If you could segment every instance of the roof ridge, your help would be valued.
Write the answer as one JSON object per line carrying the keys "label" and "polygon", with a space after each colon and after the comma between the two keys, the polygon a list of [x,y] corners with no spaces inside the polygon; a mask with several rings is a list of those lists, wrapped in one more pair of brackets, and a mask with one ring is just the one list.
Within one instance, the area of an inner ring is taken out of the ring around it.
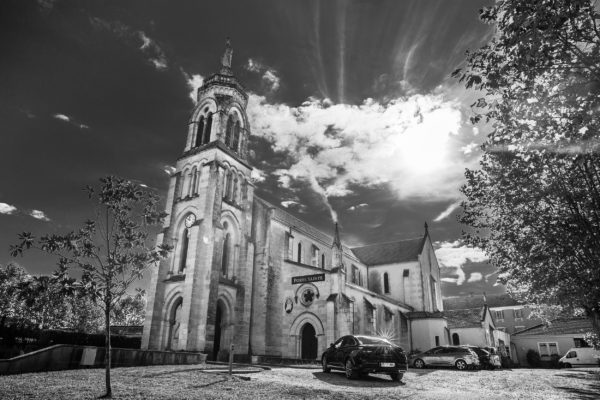
{"label": "roof ridge", "polygon": [[412,240],[420,240],[424,237],[420,236],[418,237],[417,237],[402,239],[385,242],[381,242],[373,243],[365,245],[353,247],[349,248],[352,249],[352,250],[367,247],[381,245],[390,244],[407,241]]}

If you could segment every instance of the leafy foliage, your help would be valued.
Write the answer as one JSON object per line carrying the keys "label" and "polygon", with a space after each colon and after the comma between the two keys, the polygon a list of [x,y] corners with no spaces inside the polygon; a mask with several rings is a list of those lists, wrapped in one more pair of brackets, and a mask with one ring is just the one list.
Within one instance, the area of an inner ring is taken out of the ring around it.
{"label": "leafy foliage", "polygon": [[[58,257],[58,268],[54,275],[55,279],[60,282],[66,290],[80,290],[90,296],[92,300],[102,305],[104,312],[106,343],[106,397],[110,397],[112,393],[110,381],[110,321],[112,312],[126,294],[132,283],[141,278],[145,270],[152,266],[156,266],[160,260],[167,256],[172,247],[166,245],[150,246],[148,238],[148,227],[161,224],[167,215],[157,209],[158,197],[148,190],[130,181],[123,179],[110,176],[100,179],[100,188],[87,186],[86,191],[89,198],[95,202],[96,206],[94,218],[87,220],[79,230],[60,235],[56,234],[46,235],[38,239],[28,232],[24,232],[19,235],[19,243],[11,247],[12,256],[22,255],[24,251],[34,248]],[[76,281],[70,277],[69,272],[75,268],[82,277]]]}
{"label": "leafy foliage", "polygon": [[460,221],[472,228],[464,235],[469,243],[483,248],[500,272],[501,280],[526,301],[584,308],[598,327],[600,314],[600,148],[598,109],[600,105],[600,47],[599,14],[589,0],[503,0],[480,12],[481,20],[496,25],[495,37],[485,46],[467,55],[467,65],[452,74],[466,85],[482,91],[484,96],[472,105],[474,111],[473,122],[489,122],[493,128],[482,148],[484,152],[479,169],[466,171],[467,184],[461,190],[466,196]]}

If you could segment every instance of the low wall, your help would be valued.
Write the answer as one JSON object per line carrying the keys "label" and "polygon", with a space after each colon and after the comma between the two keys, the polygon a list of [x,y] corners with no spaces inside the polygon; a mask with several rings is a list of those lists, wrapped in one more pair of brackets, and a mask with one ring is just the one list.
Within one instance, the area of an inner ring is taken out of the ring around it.
{"label": "low wall", "polygon": [[[104,367],[105,349],[100,347],[65,345],[55,345],[9,359],[0,359],[0,375],[83,368],[88,367]],[[206,360],[206,354],[191,352],[177,352],[133,349],[111,348],[111,367],[126,367],[150,365],[197,364],[203,364]]]}

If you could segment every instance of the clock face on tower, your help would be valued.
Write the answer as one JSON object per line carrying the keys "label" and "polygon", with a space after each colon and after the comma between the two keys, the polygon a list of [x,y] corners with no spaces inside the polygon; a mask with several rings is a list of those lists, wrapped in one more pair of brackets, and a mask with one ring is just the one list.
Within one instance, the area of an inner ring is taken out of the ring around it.
{"label": "clock face on tower", "polygon": [[195,223],[196,219],[196,218],[194,214],[189,214],[185,219],[185,224],[188,229],[190,227]]}

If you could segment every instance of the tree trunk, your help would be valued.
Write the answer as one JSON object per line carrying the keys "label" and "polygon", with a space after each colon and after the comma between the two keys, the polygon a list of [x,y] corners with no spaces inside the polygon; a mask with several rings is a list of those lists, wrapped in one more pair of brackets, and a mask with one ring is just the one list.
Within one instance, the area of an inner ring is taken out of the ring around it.
{"label": "tree trunk", "polygon": [[600,310],[598,309],[594,309],[590,312],[590,316],[592,320],[592,324],[594,332],[599,335],[600,335]]}
{"label": "tree trunk", "polygon": [[111,354],[110,321],[110,309],[108,301],[105,305],[105,344],[105,379],[106,393],[102,398],[111,398],[112,396],[111,379],[110,375],[111,361]]}

